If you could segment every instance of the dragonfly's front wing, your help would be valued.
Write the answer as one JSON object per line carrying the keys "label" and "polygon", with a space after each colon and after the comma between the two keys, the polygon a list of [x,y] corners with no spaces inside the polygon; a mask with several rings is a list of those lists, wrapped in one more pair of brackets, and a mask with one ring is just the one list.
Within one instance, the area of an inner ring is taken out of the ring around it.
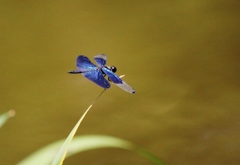
{"label": "dragonfly's front wing", "polygon": [[102,69],[103,71],[113,83],[125,91],[133,94],[135,93],[135,90],[130,86],[128,84],[121,80],[121,78],[120,78],[110,70],[107,68],[103,67]]}
{"label": "dragonfly's front wing", "polygon": [[121,82],[123,83],[118,84],[114,84],[116,85],[127,92],[134,94],[135,92],[135,90],[133,88],[123,81]]}

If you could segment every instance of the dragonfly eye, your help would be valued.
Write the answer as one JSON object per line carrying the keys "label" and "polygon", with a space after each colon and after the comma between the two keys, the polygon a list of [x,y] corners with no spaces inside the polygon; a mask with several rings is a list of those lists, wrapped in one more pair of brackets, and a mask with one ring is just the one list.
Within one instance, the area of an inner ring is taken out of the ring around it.
{"label": "dragonfly eye", "polygon": [[114,66],[111,66],[110,68],[113,73],[115,73],[117,70],[118,69]]}

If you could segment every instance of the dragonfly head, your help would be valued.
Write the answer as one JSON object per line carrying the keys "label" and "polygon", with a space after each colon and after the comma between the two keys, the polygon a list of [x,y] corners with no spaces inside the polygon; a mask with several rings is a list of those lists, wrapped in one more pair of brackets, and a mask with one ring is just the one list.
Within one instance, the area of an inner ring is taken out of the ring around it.
{"label": "dragonfly head", "polygon": [[111,66],[109,69],[114,73],[118,70],[117,69],[115,66]]}

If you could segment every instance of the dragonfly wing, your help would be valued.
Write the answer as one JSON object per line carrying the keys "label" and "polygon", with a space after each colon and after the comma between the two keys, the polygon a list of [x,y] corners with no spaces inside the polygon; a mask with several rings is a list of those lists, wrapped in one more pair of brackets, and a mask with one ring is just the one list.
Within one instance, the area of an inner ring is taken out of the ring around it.
{"label": "dragonfly wing", "polygon": [[123,81],[115,74],[110,70],[104,67],[102,69],[103,71],[113,83],[119,87],[127,92],[134,94],[135,92],[135,90],[133,88]]}
{"label": "dragonfly wing", "polygon": [[85,72],[81,74],[87,78],[101,87],[107,89],[105,88],[110,88],[110,84],[104,77],[101,71],[101,70],[98,69],[94,71]]}
{"label": "dragonfly wing", "polygon": [[121,84],[114,84],[116,85],[127,92],[134,94],[135,92],[135,90],[133,88],[123,81],[122,82]]}
{"label": "dragonfly wing", "polygon": [[97,66],[92,63],[88,58],[89,57],[83,56],[85,55],[81,55],[79,56],[78,56],[76,61],[76,65],[78,69],[78,71],[83,72],[83,73],[86,72],[92,71],[97,69]]}
{"label": "dragonfly wing", "polygon": [[103,71],[113,83],[117,84],[121,84],[122,82],[122,80],[115,74],[110,70],[108,68],[104,67],[102,69]]}
{"label": "dragonfly wing", "polygon": [[98,65],[100,66],[104,66],[106,63],[107,56],[104,54],[98,54],[100,55],[96,55],[94,58]]}
{"label": "dragonfly wing", "polygon": [[82,72],[81,74],[98,85],[106,89],[106,88],[110,88],[110,84],[104,77],[100,69],[89,60],[88,57],[84,56],[85,55],[81,55],[79,56],[78,56],[76,61],[76,65],[78,69],[78,71]]}

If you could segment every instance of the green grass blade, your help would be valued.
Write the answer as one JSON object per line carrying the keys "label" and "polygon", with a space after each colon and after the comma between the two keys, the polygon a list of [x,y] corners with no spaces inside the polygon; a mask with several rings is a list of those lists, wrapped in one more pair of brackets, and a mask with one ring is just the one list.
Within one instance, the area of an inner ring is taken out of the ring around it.
{"label": "green grass blade", "polygon": [[9,119],[15,115],[15,111],[13,110],[9,110],[9,111],[4,113],[0,115],[0,128],[6,123],[8,119]]}
{"label": "green grass blade", "polygon": [[[101,135],[88,135],[84,136],[78,136],[74,138],[73,139],[68,148],[68,154],[65,156],[68,157],[77,153],[89,150],[103,148],[116,148],[129,150],[141,155],[143,157],[144,157],[154,164],[157,165],[164,165],[164,163],[157,157],[143,148],[139,147],[128,141],[114,137]],[[27,158],[20,162],[19,165],[46,165],[50,164],[56,152],[63,142],[64,141],[59,141],[45,147],[34,153]]]}
{"label": "green grass blade", "polygon": [[63,162],[65,158],[66,154],[68,150],[68,148],[78,128],[85,116],[92,106],[91,104],[89,107],[82,116],[74,127],[70,134],[68,136],[61,148],[60,150],[54,159],[52,163],[52,165],[62,165]]}
{"label": "green grass blade", "polygon": [[62,146],[59,152],[58,152],[51,165],[62,165],[67,153],[68,149],[69,146],[79,126],[86,115],[87,113],[93,105],[100,97],[106,90],[105,88],[92,103],[81,117],[70,133]]}

